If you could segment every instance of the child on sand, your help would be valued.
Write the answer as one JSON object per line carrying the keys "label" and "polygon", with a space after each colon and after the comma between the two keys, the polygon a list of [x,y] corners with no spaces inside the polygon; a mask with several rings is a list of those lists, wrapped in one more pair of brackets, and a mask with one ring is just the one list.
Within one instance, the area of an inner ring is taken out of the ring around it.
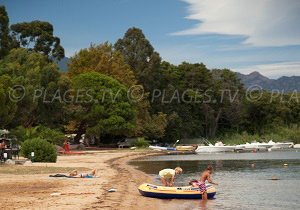
{"label": "child on sand", "polygon": [[194,187],[199,187],[200,191],[202,194],[202,198],[203,200],[207,200],[207,192],[205,183],[206,179],[209,183],[213,184],[218,185],[218,184],[212,181],[211,176],[211,175],[213,171],[213,167],[210,165],[208,166],[207,166],[206,170],[202,173],[199,181],[195,180],[191,180],[189,184],[193,186]]}
{"label": "child on sand", "polygon": [[159,170],[159,175],[161,179],[162,184],[165,186],[173,187],[172,186],[174,185],[175,175],[180,174],[181,174],[183,170],[179,167],[174,168],[176,169],[169,169],[169,168],[161,170],[160,172]]}

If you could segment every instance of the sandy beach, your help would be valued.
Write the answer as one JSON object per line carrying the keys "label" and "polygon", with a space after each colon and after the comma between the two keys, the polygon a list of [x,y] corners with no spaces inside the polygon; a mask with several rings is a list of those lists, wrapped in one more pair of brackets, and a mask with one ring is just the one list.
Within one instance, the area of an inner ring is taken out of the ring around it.
{"label": "sandy beach", "polygon": [[[150,177],[144,173],[127,164],[128,161],[142,156],[149,155],[149,153],[124,150],[117,151],[98,151],[83,155],[61,156],[58,157],[57,163],[34,163],[28,166],[0,166],[3,167],[14,167],[19,172],[4,173],[5,168],[2,168],[0,175],[0,200],[2,209],[99,209],[158,209],[161,201],[154,199],[142,197],[136,188],[142,183],[151,181]],[[88,170],[97,168],[99,178],[88,179],[56,178],[49,177],[49,174],[61,173],[65,173],[69,170],[75,169],[84,170]],[[107,190],[113,188],[118,191],[109,193]],[[52,193],[61,193],[61,195],[55,196],[51,196]]]}

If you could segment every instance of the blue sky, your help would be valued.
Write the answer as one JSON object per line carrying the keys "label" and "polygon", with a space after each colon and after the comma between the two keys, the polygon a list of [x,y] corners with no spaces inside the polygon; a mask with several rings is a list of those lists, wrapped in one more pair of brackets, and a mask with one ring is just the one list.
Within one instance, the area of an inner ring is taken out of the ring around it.
{"label": "blue sky", "polygon": [[19,22],[37,20],[49,21],[53,24],[55,35],[59,37],[68,57],[72,56],[78,50],[88,47],[91,43],[114,42],[123,35],[128,28],[133,26],[141,28],[154,47],[164,59],[177,65],[183,61],[196,62],[202,62],[210,68],[227,68],[244,73],[249,73],[256,70],[272,78],[277,78],[284,75],[288,76],[295,75],[300,76],[300,0],[226,0],[222,1],[216,0],[90,0],[83,1],[79,0],[0,0],[0,4],[4,4],[9,14],[11,24]]}

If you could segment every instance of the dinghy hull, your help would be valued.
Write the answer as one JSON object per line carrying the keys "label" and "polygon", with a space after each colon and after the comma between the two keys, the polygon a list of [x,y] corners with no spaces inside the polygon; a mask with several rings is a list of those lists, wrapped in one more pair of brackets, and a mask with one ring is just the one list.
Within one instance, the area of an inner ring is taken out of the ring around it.
{"label": "dinghy hull", "polygon": [[[150,184],[144,184],[140,185],[138,189],[141,195],[148,197],[164,199],[202,199],[202,195],[198,188],[190,187],[191,186],[181,187],[168,187],[158,186]],[[209,185],[208,187],[207,185],[207,195],[208,199],[211,199],[215,197],[216,192],[215,188],[213,186]]]}

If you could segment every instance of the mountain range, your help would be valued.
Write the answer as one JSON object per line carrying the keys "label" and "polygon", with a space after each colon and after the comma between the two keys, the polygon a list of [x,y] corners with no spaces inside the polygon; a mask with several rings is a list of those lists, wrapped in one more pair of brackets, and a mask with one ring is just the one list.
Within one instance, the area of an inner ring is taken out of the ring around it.
{"label": "mountain range", "polygon": [[62,72],[66,72],[68,69],[67,65],[70,59],[71,58],[66,57],[62,58],[60,61],[56,61],[57,65],[58,63],[59,68]]}
{"label": "mountain range", "polygon": [[256,71],[246,75],[236,72],[237,76],[245,86],[246,88],[257,85],[258,86],[265,90],[277,90],[285,92],[291,92],[295,91],[300,92],[300,76],[290,76],[292,77],[283,76],[277,79],[271,79],[267,77],[264,76],[258,72],[257,73]]}
{"label": "mountain range", "polygon": [[[267,77],[264,76],[258,72],[255,71],[249,74],[243,74],[236,72],[237,76],[245,86],[246,88],[257,85],[258,86],[265,90],[277,90],[287,92],[291,92],[295,91],[300,92],[300,76],[290,76],[292,77],[283,76],[278,79],[271,79]],[[59,67],[61,71],[66,72],[68,67],[67,66],[68,63],[70,59],[66,57],[57,62]]]}

